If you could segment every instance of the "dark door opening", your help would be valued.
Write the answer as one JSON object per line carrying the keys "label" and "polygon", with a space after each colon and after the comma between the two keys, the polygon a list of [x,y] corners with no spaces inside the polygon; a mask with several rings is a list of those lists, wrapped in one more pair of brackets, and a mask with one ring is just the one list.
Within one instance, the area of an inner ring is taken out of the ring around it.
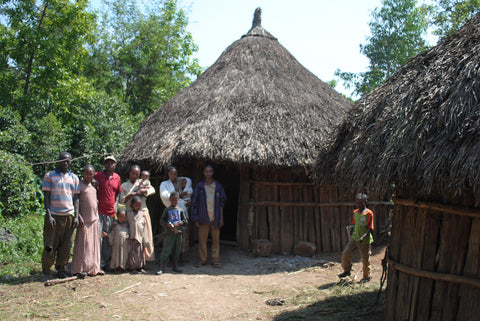
{"label": "dark door opening", "polygon": [[239,173],[238,168],[232,166],[220,165],[214,165],[214,178],[221,183],[225,191],[227,198],[224,210],[224,226],[221,230],[220,236],[221,240],[236,241],[237,221],[238,202],[239,192]]}

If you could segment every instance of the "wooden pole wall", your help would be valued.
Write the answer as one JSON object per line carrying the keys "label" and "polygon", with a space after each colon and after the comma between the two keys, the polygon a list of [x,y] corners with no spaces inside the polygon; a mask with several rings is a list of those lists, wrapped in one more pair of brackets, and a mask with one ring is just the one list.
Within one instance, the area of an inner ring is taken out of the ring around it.
{"label": "wooden pole wall", "polygon": [[[324,186],[320,187],[310,182],[303,170],[285,170],[256,167],[240,166],[240,182],[239,205],[237,224],[237,241],[242,249],[248,249],[252,241],[256,239],[269,239],[272,243],[272,249],[274,253],[290,253],[299,241],[307,241],[315,244],[318,252],[342,251],[348,241],[348,236],[344,227],[351,224],[354,205],[354,196],[341,191],[337,188]],[[369,197],[373,201],[371,207],[375,214],[375,224],[376,228],[374,238],[379,241],[379,232],[387,220],[389,211],[392,206],[386,200],[373,195]]]}
{"label": "wooden pole wall", "polygon": [[[480,216],[465,215],[466,211],[453,208],[451,214],[444,207],[432,206],[420,206],[408,202],[398,201],[394,208],[389,256],[390,260],[405,268],[401,270],[393,264],[389,264],[387,291],[385,306],[385,320],[471,320],[478,319],[480,312],[480,306],[477,302],[480,298],[480,288],[476,285],[480,276]],[[468,278],[473,280],[468,284]]]}

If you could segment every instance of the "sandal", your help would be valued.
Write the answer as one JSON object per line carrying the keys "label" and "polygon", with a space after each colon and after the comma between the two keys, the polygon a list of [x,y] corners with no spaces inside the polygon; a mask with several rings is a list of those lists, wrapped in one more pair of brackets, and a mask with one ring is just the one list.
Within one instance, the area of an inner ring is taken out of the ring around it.
{"label": "sandal", "polygon": [[206,264],[200,261],[198,261],[195,265],[195,267],[202,267],[200,266],[204,265]]}
{"label": "sandal", "polygon": [[212,264],[214,268],[220,268],[221,267],[221,263],[219,262],[213,262]]}

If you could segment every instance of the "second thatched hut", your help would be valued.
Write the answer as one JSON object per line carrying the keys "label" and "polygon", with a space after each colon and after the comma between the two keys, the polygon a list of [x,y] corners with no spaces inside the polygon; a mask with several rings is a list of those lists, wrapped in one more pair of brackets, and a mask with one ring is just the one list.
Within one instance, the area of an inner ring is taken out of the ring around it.
{"label": "second thatched hut", "polygon": [[[226,49],[216,62],[188,87],[184,89],[144,121],[139,130],[121,156],[123,162],[136,163],[151,169],[158,184],[165,173],[166,166],[176,164],[181,175],[190,176],[196,184],[201,180],[202,167],[208,162],[214,165],[216,178],[223,184],[228,198],[225,210],[225,224],[221,238],[237,242],[243,248],[249,248],[253,239],[269,239],[272,243],[274,252],[291,252],[297,241],[309,241],[317,245],[317,251],[339,251],[348,239],[343,227],[351,220],[351,203],[341,203],[351,199],[351,195],[346,195],[331,187],[316,187],[308,178],[306,168],[311,166],[324,139],[352,107],[351,103],[303,67],[277,40],[260,25],[260,9],[257,9],[252,27],[249,32]],[[159,201],[153,205],[155,213],[161,212],[161,206]]]}
{"label": "second thatched hut", "polygon": [[480,164],[480,12],[458,32],[430,50],[414,58],[377,90],[363,98],[341,127],[330,147],[318,160],[316,167],[317,180],[329,184],[352,184],[381,192],[390,189],[395,184],[394,212],[388,258],[388,280],[385,313],[385,320],[479,320],[480,313]]}

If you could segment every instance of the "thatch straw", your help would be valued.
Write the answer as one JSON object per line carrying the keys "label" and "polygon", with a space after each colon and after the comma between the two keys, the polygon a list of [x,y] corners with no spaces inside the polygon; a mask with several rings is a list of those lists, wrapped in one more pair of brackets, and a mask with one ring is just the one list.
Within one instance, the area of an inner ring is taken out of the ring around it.
{"label": "thatch straw", "polygon": [[362,99],[339,128],[333,139],[317,160],[314,172],[317,181],[342,184],[361,188],[365,186],[382,191],[389,189],[392,182],[406,190],[414,191],[414,195],[426,197],[433,191],[437,195],[452,198],[474,194],[475,202],[480,204],[480,14],[478,14],[457,33],[430,50],[415,57],[395,74],[381,87]]}
{"label": "thatch straw", "polygon": [[312,165],[323,140],[342,119],[351,107],[351,103],[303,67],[275,38],[262,27],[258,16],[249,32],[225,50],[218,60],[187,88],[181,91],[144,121],[139,130],[121,156],[122,161],[146,162],[153,167],[161,167],[182,159],[197,159],[210,161],[282,167]]}

